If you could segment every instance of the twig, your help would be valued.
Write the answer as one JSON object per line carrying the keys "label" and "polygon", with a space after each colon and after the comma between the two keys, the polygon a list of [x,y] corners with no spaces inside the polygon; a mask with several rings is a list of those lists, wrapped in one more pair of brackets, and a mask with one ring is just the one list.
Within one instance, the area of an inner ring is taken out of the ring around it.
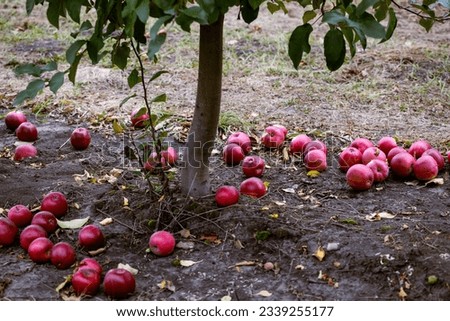
{"label": "twig", "polygon": [[146,234],[145,232],[136,230],[136,229],[122,222],[112,215],[108,214],[101,210],[97,208],[96,207],[96,211],[97,211],[106,217],[112,217],[114,220],[116,222],[123,226],[128,228],[134,232],[138,234]]}
{"label": "twig", "polygon": [[450,18],[449,14],[444,15],[436,17],[426,16],[407,7],[405,7],[399,4],[394,0],[391,0],[391,1],[394,5],[400,9],[404,10],[417,16],[423,19],[428,19],[433,20],[439,22],[443,22],[447,20],[450,20]]}

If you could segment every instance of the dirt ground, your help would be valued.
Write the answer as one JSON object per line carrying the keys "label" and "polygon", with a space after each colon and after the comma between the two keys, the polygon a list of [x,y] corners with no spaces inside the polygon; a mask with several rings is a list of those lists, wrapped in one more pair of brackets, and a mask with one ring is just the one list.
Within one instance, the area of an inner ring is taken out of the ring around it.
{"label": "dirt ground", "polygon": [[[332,74],[324,71],[319,48],[305,59],[305,67],[297,73],[281,64],[275,65],[266,55],[280,55],[275,42],[264,43],[279,30],[292,30],[299,16],[294,10],[283,22],[267,29],[275,19],[264,12],[253,27],[246,27],[231,14],[227,21],[227,61],[238,59],[237,67],[228,66],[224,78],[223,109],[246,122],[222,125],[211,167],[212,195],[193,201],[177,192],[178,171],[171,171],[172,197],[151,203],[146,182],[133,153],[136,144],[145,140],[133,128],[116,135],[112,129],[112,118],[128,123],[129,108],[119,109],[119,102],[127,96],[126,75],[104,66],[81,65],[78,87],[66,85],[56,97],[47,92],[21,108],[39,129],[38,157],[17,163],[10,158],[17,138],[1,122],[0,130],[0,214],[4,216],[8,208],[16,204],[25,204],[36,210],[43,195],[52,190],[62,191],[68,198],[70,209],[64,220],[89,217],[89,222],[97,224],[106,218],[113,218],[113,223],[102,227],[107,239],[106,250],[93,256],[103,265],[105,271],[122,263],[137,269],[137,289],[129,300],[435,300],[450,300],[450,164],[439,175],[444,181],[443,185],[400,180],[393,177],[365,192],[354,192],[346,184],[344,174],[337,167],[337,155],[354,137],[363,136],[376,141],[384,135],[393,135],[405,146],[422,137],[444,153],[450,148],[450,60],[449,56],[450,30],[448,25],[439,25],[429,34],[423,33],[410,17],[399,22],[399,29],[393,42],[360,53],[340,71]],[[257,200],[244,197],[233,207],[218,209],[214,202],[214,189],[223,184],[239,185],[243,178],[241,167],[226,167],[219,156],[223,140],[231,131],[240,129],[258,137],[266,125],[277,122],[286,126],[291,137],[298,133],[306,133],[327,143],[329,168],[318,177],[309,177],[301,161],[293,159],[284,162],[282,153],[265,151],[255,143],[252,153],[265,157],[267,166],[263,179],[270,184],[267,196]],[[17,243],[0,249],[0,300],[109,300],[101,290],[95,297],[75,298],[69,283],[56,291],[72,270],[58,270],[49,264],[39,265],[33,263]],[[196,70],[192,66],[195,53],[183,56],[172,55],[170,50],[162,53],[161,62],[171,75],[157,84],[155,90],[165,90],[171,98],[160,110],[173,114],[164,126],[179,147],[183,144],[195,95]],[[16,78],[12,72],[13,64],[64,52],[63,42],[50,35],[39,39],[0,42],[0,116],[14,109],[11,100],[26,84],[25,78]],[[147,252],[148,240],[155,226],[174,232],[178,245],[172,256],[161,258]],[[89,127],[93,137],[91,146],[86,151],[74,151],[66,141],[73,129],[80,125]],[[24,23],[45,26],[42,11],[27,19],[22,8],[3,5],[1,13],[18,15],[12,33],[21,33]],[[50,237],[54,242],[67,241],[76,246],[77,230],[61,229]],[[253,38],[251,46],[234,31],[239,27]],[[77,261],[92,255],[77,248]],[[272,270],[263,269],[266,261],[275,264]],[[437,276],[437,282],[427,283],[429,276]],[[248,61],[250,72],[240,69]],[[175,32],[174,39],[186,39]],[[191,262],[181,267],[180,260]],[[256,62],[266,62],[257,69]]]}

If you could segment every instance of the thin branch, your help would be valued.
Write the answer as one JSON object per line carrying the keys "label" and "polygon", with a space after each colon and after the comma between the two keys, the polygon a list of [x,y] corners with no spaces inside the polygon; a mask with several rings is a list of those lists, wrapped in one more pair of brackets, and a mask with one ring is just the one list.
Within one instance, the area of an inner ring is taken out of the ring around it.
{"label": "thin branch", "polygon": [[447,20],[450,20],[450,18],[449,14],[441,15],[443,16],[433,17],[424,15],[419,12],[413,10],[407,7],[401,5],[394,0],[391,0],[392,3],[397,7],[402,10],[404,10],[417,16],[423,19],[428,19],[433,20],[439,22],[443,22]]}

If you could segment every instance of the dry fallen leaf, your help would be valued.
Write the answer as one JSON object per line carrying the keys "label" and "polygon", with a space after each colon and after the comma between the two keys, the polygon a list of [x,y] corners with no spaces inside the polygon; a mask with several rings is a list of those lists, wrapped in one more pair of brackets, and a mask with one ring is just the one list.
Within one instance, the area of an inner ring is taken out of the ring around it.
{"label": "dry fallen leaf", "polygon": [[315,257],[320,261],[324,261],[323,260],[325,256],[325,250],[321,247],[323,246],[320,246],[313,255]]}
{"label": "dry fallen leaf", "polygon": [[430,180],[425,183],[425,187],[426,186],[430,184],[443,185],[444,183],[444,179],[442,178],[435,178],[431,180]]}
{"label": "dry fallen leaf", "polygon": [[371,221],[379,221],[383,219],[391,219],[395,217],[396,215],[386,212],[376,212],[369,215],[366,215],[366,220]]}
{"label": "dry fallen leaf", "polygon": [[227,295],[226,295],[222,297],[221,300],[222,301],[232,301],[232,300],[231,296]]}
{"label": "dry fallen leaf", "polygon": [[128,271],[134,275],[137,275],[139,271],[136,269],[132,267],[128,264],[119,263],[118,266],[119,269],[124,269]]}
{"label": "dry fallen leaf", "polygon": [[404,291],[403,287],[401,287],[398,293],[399,298],[402,300],[403,300],[407,297],[407,293]]}
{"label": "dry fallen leaf", "polygon": [[313,178],[320,176],[320,172],[316,170],[311,170],[307,172],[307,176]]}
{"label": "dry fallen leaf", "polygon": [[129,200],[125,197],[123,197],[123,206],[125,207],[129,206]]}
{"label": "dry fallen leaf", "polygon": [[230,267],[248,266],[252,266],[256,265],[256,262],[254,261],[242,261],[237,263],[233,266]]}
{"label": "dry fallen leaf", "polygon": [[110,218],[106,218],[99,222],[100,225],[105,226],[113,223],[113,219],[109,217]]}
{"label": "dry fallen leaf", "polygon": [[181,237],[185,238],[189,238],[191,235],[190,230],[186,229],[182,229],[179,233],[180,233]]}
{"label": "dry fallen leaf", "polygon": [[179,263],[181,266],[186,267],[190,267],[203,261],[204,260],[197,261],[197,262],[190,260],[180,260]]}
{"label": "dry fallen leaf", "polygon": [[292,188],[288,188],[282,189],[282,190],[287,193],[295,193],[295,189],[291,187]]}
{"label": "dry fallen leaf", "polygon": [[172,292],[175,292],[176,289],[172,281],[163,279],[159,284],[158,282],[157,286],[162,290],[166,289]]}
{"label": "dry fallen leaf", "polygon": [[55,288],[56,292],[58,292],[59,293],[67,284],[71,282],[72,277],[71,273],[70,275],[66,276],[65,280],[61,283]]}
{"label": "dry fallen leaf", "polygon": [[273,294],[271,293],[266,290],[263,290],[259,292],[255,295],[258,295],[264,297],[269,297]]}
{"label": "dry fallen leaf", "polygon": [[304,270],[305,268],[305,266],[300,264],[294,267],[296,268],[294,269],[299,270]]}
{"label": "dry fallen leaf", "polygon": [[286,205],[286,201],[274,201],[275,204],[279,206],[285,206]]}
{"label": "dry fallen leaf", "polygon": [[235,248],[239,249],[243,249],[244,247],[241,241],[239,240],[235,240],[234,243]]}
{"label": "dry fallen leaf", "polygon": [[80,228],[86,224],[89,219],[89,215],[88,217],[80,219],[75,219],[68,221],[62,221],[57,219],[57,223],[60,228],[67,229],[76,229]]}

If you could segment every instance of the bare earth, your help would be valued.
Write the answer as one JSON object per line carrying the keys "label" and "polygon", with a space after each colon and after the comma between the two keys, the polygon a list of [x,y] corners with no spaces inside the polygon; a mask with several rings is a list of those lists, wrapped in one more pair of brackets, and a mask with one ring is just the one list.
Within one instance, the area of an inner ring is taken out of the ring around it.
{"label": "bare earth", "polygon": [[[365,192],[354,192],[346,185],[345,176],[337,167],[337,154],[354,138],[363,136],[375,141],[389,134],[406,146],[416,139],[426,139],[443,153],[450,149],[450,24],[438,25],[428,34],[420,28],[413,18],[402,14],[394,40],[361,51],[339,71],[331,73],[324,69],[320,40],[321,27],[314,38],[313,49],[298,72],[292,68],[286,54],[287,35],[300,22],[301,14],[293,9],[287,16],[264,13],[249,27],[236,18],[237,12],[228,13],[226,24],[224,73],[223,112],[233,121],[222,120],[211,170],[213,190],[209,197],[193,201],[178,193],[176,168],[171,183],[173,197],[154,202],[150,201],[146,182],[132,153],[137,142],[147,141],[131,128],[117,135],[112,129],[112,120],[117,119],[127,125],[129,112],[143,103],[136,98],[119,108],[120,102],[130,94],[126,81],[127,74],[104,65],[90,66],[87,62],[80,66],[77,85],[66,84],[56,96],[47,91],[21,108],[38,127],[40,138],[36,143],[39,157],[16,164],[11,158],[16,137],[0,123],[0,215],[15,204],[25,204],[35,209],[45,193],[55,189],[67,195],[71,208],[63,220],[87,217],[96,225],[105,218],[113,218],[113,224],[102,227],[108,241],[106,250],[94,256],[103,266],[105,271],[122,263],[137,269],[137,289],[129,300],[219,300],[227,296],[234,300],[450,300],[450,204],[449,163],[439,175],[445,182],[441,185],[399,180],[393,177]],[[241,167],[226,167],[219,157],[224,138],[233,130],[244,130],[257,139],[266,125],[283,123],[289,130],[289,138],[302,132],[325,141],[329,149],[328,157],[329,169],[313,179],[299,160],[291,159],[284,163],[282,153],[265,151],[255,141],[253,153],[263,156],[269,165],[263,179],[270,184],[268,195],[258,200],[242,197],[237,205],[219,210],[214,202],[213,192],[221,184],[239,185],[243,178]],[[27,18],[22,7],[1,4],[1,17],[12,16],[11,23],[2,20],[0,34],[0,116],[14,109],[12,100],[31,78],[15,77],[13,65],[65,54],[67,39],[46,24],[44,12],[40,9]],[[149,74],[162,68],[170,71],[150,87],[154,94],[168,93],[168,103],[154,106],[158,112],[173,114],[163,125],[178,146],[182,146],[195,99],[197,30],[188,35],[175,29],[169,31],[169,44],[161,53],[159,65],[149,65]],[[69,281],[59,292],[55,290],[72,271],[33,263],[17,243],[13,246],[0,248],[0,299],[5,300],[109,300],[101,290],[95,297],[75,298]],[[146,251],[155,225],[175,233],[179,246],[170,257],[159,258]],[[77,152],[65,143],[73,129],[80,125],[89,127],[94,139],[88,150]],[[67,241],[76,246],[78,230],[61,230],[50,237],[54,242]],[[38,27],[45,31],[39,38],[27,37]],[[78,261],[91,255],[77,248]],[[179,260],[194,261],[192,267],[179,266]],[[271,261],[275,268],[267,271],[262,266]],[[431,276],[438,277],[434,285],[426,281]]]}

